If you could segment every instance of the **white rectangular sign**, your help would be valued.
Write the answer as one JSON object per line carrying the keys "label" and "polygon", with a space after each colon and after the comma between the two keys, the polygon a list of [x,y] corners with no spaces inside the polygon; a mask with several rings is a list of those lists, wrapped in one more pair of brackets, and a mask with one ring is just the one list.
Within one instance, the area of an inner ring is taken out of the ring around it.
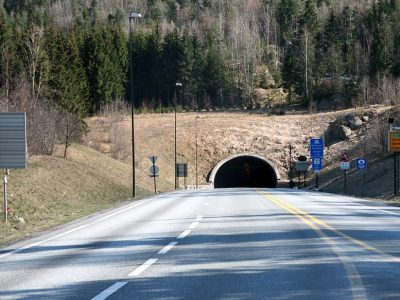
{"label": "white rectangular sign", "polygon": [[0,169],[9,169],[26,168],[27,164],[27,156],[26,133],[26,122],[25,113],[0,112]]}
{"label": "white rectangular sign", "polygon": [[340,162],[340,169],[343,170],[349,170],[350,168],[350,162],[342,162],[344,161]]}

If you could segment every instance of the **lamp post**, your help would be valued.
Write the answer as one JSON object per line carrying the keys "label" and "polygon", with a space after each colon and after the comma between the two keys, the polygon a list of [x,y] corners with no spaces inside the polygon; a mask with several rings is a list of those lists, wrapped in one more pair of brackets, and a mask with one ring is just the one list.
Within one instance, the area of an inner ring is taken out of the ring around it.
{"label": "lamp post", "polygon": [[174,111],[174,115],[175,123],[174,127],[175,135],[174,139],[175,149],[175,190],[177,189],[177,89],[183,86],[181,82],[177,81],[175,84]]}
{"label": "lamp post", "polygon": [[130,93],[131,107],[131,116],[132,144],[132,196],[134,199],[136,195],[135,182],[135,148],[134,141],[135,143],[134,134],[134,107],[133,86],[133,72],[132,51],[132,41],[131,37],[132,27],[132,19],[136,20],[142,17],[139,13],[132,12],[129,16],[129,55],[130,77],[130,83],[131,89]]}
{"label": "lamp post", "polygon": [[198,189],[198,148],[197,131],[197,119],[201,119],[199,118],[201,117],[197,116],[195,118],[195,143],[196,141],[195,148],[195,165],[196,185],[196,189]]}

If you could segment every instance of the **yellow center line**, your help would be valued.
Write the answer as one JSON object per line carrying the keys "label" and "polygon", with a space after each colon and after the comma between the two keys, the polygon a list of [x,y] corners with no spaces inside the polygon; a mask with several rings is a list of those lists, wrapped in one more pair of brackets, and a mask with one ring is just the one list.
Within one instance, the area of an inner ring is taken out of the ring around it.
{"label": "yellow center line", "polygon": [[267,193],[263,192],[269,198],[273,198],[281,203],[295,211],[299,214],[306,217],[311,221],[318,225],[319,225],[341,237],[361,247],[366,250],[368,250],[377,254],[382,255],[387,257],[388,262],[400,262],[400,258],[392,255],[384,251],[355,238],[348,235],[335,228],[323,221],[309,214],[298,208],[277,197]]}
{"label": "yellow center line", "polygon": [[267,199],[274,203],[278,206],[291,213],[298,218],[312,229],[319,235],[322,240],[328,244],[339,259],[344,267],[350,282],[353,296],[353,299],[362,300],[367,299],[364,286],[362,282],[361,278],[355,266],[349,258],[342,253],[343,252],[336,244],[333,240],[323,233],[312,218],[306,213],[284,201],[267,193],[263,192],[259,193]]}

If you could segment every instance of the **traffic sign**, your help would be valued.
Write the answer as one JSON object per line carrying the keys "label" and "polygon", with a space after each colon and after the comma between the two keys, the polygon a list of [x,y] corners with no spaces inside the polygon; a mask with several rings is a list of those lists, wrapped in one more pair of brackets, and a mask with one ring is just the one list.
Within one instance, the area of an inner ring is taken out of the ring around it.
{"label": "traffic sign", "polygon": [[389,134],[389,151],[392,152],[400,152],[400,131],[390,131]]}
{"label": "traffic sign", "polygon": [[349,170],[350,168],[350,161],[341,161],[340,164],[340,169],[343,170]]}
{"label": "traffic sign", "polygon": [[360,170],[366,170],[368,166],[367,159],[363,158],[357,158],[357,169]]}
{"label": "traffic sign", "polygon": [[296,162],[296,171],[299,172],[304,172],[308,170],[309,166],[307,161],[300,161]]}
{"label": "traffic sign", "polygon": [[322,168],[322,159],[318,157],[314,157],[316,158],[312,158],[312,168],[315,173],[320,173]]}
{"label": "traffic sign", "polygon": [[158,174],[160,170],[158,166],[154,165],[149,168],[150,174],[152,176],[156,175]]}
{"label": "traffic sign", "polygon": [[310,154],[311,158],[323,158],[324,156],[324,142],[322,138],[312,138],[310,141]]}
{"label": "traffic sign", "polygon": [[158,156],[150,156],[148,157],[153,164],[155,164],[156,160],[157,162]]}

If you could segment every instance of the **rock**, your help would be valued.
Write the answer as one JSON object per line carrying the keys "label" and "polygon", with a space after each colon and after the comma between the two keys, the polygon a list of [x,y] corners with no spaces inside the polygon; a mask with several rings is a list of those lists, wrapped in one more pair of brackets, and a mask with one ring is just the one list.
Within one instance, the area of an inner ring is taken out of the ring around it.
{"label": "rock", "polygon": [[362,120],[358,117],[354,117],[350,122],[349,120],[349,127],[353,130],[357,130],[361,128],[363,124]]}
{"label": "rock", "polygon": [[351,129],[345,126],[341,125],[341,121],[336,121],[329,125],[329,126],[324,135],[325,137],[325,142],[326,146],[329,146],[338,142],[348,139],[351,134]]}
{"label": "rock", "polygon": [[19,216],[18,220],[21,224],[25,224],[26,223],[24,219],[25,218],[20,217]]}
{"label": "rock", "polygon": [[368,122],[369,120],[369,116],[365,115],[364,114],[361,118],[362,122]]}
{"label": "rock", "polygon": [[347,128],[349,127],[343,126],[341,124],[337,130],[337,136],[340,140],[344,140],[348,139],[351,134],[351,129]]}

